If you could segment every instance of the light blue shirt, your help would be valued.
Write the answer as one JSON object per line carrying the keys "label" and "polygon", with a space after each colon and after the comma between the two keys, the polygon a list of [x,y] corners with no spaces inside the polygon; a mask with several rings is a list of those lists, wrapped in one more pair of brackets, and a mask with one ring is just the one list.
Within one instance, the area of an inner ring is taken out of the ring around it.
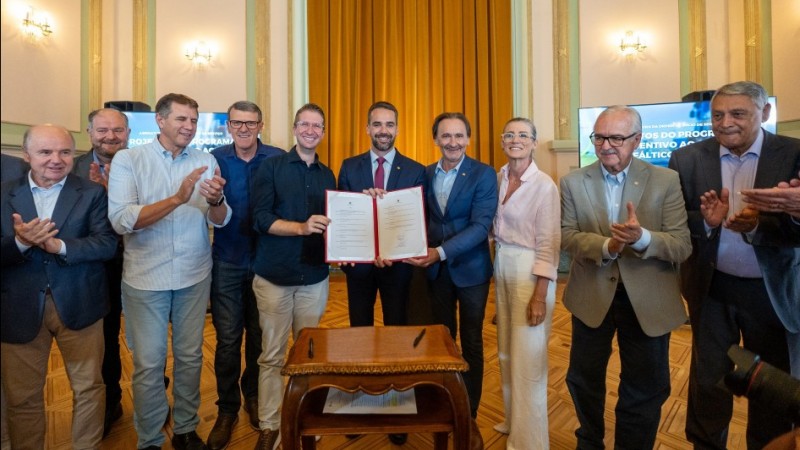
{"label": "light blue shirt", "polygon": [[[384,157],[383,168],[384,166],[384,188],[388,185],[388,181],[392,166],[393,160],[396,154],[396,149],[392,148]],[[378,156],[371,150],[369,152],[372,166],[373,184],[378,165]]]}
{"label": "light blue shirt", "polygon": [[[177,290],[192,286],[205,279],[211,273],[212,259],[208,225],[219,227],[226,225],[231,218],[231,208],[227,206],[227,214],[222,225],[216,225],[208,219],[209,204],[199,193],[200,182],[212,178],[217,165],[216,159],[211,155],[195,149],[184,149],[175,159],[155,138],[153,142],[133,148],[119,151],[115,156],[108,187],[109,203],[109,219],[116,232],[124,236],[124,261],[123,280],[131,287],[142,290]],[[150,226],[140,229],[133,229],[142,209],[146,206],[168,198],[177,192],[181,184],[192,171],[206,165],[207,170],[196,183],[190,200]]]}
{"label": "light blue shirt", "polygon": [[[42,188],[35,183],[29,170],[28,175],[29,184],[37,212],[38,218],[43,220],[52,218],[53,212],[57,201],[66,181],[66,177],[53,185],[49,188]],[[15,239],[18,249],[23,253],[32,247],[28,246]],[[62,239],[60,249],[58,255],[66,255],[66,246]],[[57,229],[60,224],[56,224]]]}
{"label": "light blue shirt", "polygon": [[[763,130],[748,150],[739,157],[720,145],[720,156],[722,187],[729,189],[729,216],[741,211],[746,205],[739,192],[744,189],[749,189],[753,187],[762,146],[763,142]],[[762,274],[753,247],[744,238],[741,233],[732,231],[722,226],[720,232],[720,241],[717,256],[717,270],[735,276],[747,278],[761,278]]]}
{"label": "light blue shirt", "polygon": [[[446,206],[455,181],[460,168],[464,160],[464,155],[454,168],[448,171],[444,170],[441,159],[437,162],[433,182],[434,193],[443,216],[446,212]],[[436,248],[442,261],[446,260],[447,256],[443,248],[440,246]]]}
{"label": "light blue shirt", "polygon": [[[610,174],[601,163],[600,167],[603,177],[606,202],[608,209],[608,224],[627,222],[627,217],[620,217],[620,212],[624,211],[627,216],[627,208],[622,208],[622,195],[630,166],[630,162],[627,167],[622,171],[615,175]],[[651,240],[651,233],[646,229],[642,227],[642,236],[634,243],[629,245],[634,251],[643,251],[648,247]],[[602,251],[604,259],[616,259],[619,254],[611,254],[608,249],[610,238],[604,242]]]}

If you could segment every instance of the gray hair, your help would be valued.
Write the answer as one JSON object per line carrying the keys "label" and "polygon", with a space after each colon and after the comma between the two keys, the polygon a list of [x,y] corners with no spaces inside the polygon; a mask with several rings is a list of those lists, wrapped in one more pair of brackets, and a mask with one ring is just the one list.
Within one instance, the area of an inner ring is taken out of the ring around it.
{"label": "gray hair", "polygon": [[739,81],[727,84],[719,88],[712,97],[712,102],[719,95],[744,95],[750,98],[759,110],[764,108],[768,100],[768,96],[764,87],[757,83],[750,81]]}

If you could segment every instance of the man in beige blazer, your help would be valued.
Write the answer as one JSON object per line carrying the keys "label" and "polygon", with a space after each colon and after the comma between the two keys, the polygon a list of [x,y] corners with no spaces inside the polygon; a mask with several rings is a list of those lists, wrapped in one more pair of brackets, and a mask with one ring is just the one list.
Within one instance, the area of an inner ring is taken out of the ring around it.
{"label": "man in beige blazer", "polygon": [[563,302],[573,315],[572,344],[567,382],[581,424],[576,432],[578,449],[603,449],[606,368],[616,332],[622,366],[616,410],[615,448],[632,449],[653,448],[662,405],[670,393],[668,354],[669,332],[685,322],[686,314],[679,292],[678,265],[692,253],[686,213],[677,173],[633,158],[633,153],[641,141],[641,118],[635,109],[623,106],[613,106],[600,113],[591,136],[599,161],[563,177],[560,184],[562,200],[562,248],[573,257]]}

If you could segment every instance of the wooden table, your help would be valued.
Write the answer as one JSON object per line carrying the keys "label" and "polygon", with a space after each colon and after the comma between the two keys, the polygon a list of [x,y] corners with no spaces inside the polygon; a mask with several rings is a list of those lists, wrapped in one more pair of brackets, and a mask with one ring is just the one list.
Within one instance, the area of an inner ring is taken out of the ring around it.
{"label": "wooden table", "polygon": [[[283,400],[281,425],[282,449],[289,450],[299,448],[314,449],[316,436],[341,434],[392,433],[434,433],[435,449],[447,449],[448,433],[453,433],[453,449],[469,449],[470,425],[470,412],[468,399],[461,373],[469,367],[458,353],[446,327],[439,325],[422,326],[402,326],[335,328],[331,329],[309,328],[303,329],[290,352],[282,373],[290,377]],[[362,391],[374,395],[385,393],[391,389],[402,391],[414,388],[417,404],[417,414],[324,414],[322,410],[330,386],[348,392]],[[426,333],[415,348],[414,343],[424,328]]]}

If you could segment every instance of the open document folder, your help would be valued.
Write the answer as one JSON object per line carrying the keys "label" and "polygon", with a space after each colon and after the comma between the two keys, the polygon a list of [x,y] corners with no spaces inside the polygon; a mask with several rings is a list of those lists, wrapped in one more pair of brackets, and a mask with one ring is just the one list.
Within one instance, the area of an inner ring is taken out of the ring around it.
{"label": "open document folder", "polygon": [[376,395],[371,395],[361,392],[348,393],[334,388],[329,388],[328,395],[322,413],[331,414],[416,414],[417,410],[414,389],[409,389],[405,391],[390,390],[384,394]]}
{"label": "open document folder", "polygon": [[326,232],[326,262],[334,262],[373,263],[378,255],[381,259],[393,261],[427,255],[427,235],[424,208],[424,197],[420,186],[388,192],[383,197],[374,199],[369,194],[330,190],[326,191],[326,203],[327,215],[331,220]]}

